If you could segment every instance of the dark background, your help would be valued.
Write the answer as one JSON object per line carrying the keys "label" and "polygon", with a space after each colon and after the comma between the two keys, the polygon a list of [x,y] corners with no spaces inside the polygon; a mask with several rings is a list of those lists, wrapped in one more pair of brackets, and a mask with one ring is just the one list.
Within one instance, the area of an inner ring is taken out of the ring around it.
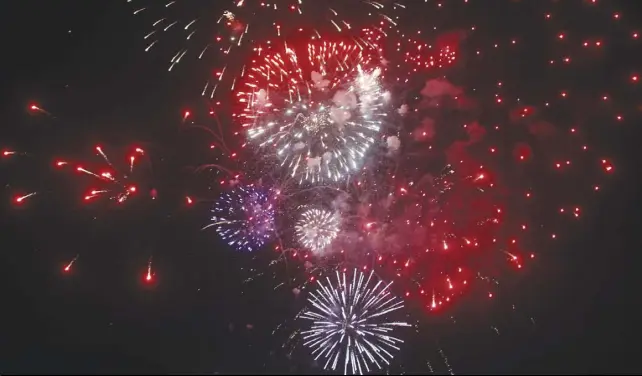
{"label": "dark background", "polygon": [[[272,323],[279,321],[264,308],[279,303],[256,292],[248,294],[236,282],[241,260],[220,256],[223,250],[212,237],[197,231],[207,213],[202,206],[186,207],[183,200],[195,178],[183,167],[192,161],[181,152],[194,140],[177,137],[182,110],[193,104],[195,91],[188,69],[167,75],[165,56],[144,53],[140,37],[146,29],[132,16],[124,1],[18,1],[3,3],[0,123],[0,145],[35,152],[36,158],[2,169],[4,199],[0,242],[0,313],[0,373],[153,373],[276,372],[291,367],[284,359],[270,360],[270,351],[280,345],[270,335]],[[528,276],[527,286],[502,299],[525,307],[538,324],[503,331],[501,336],[464,326],[445,332],[442,345],[456,373],[601,373],[640,372],[638,361],[639,280],[635,261],[640,250],[639,145],[639,95],[625,87],[627,71],[642,71],[639,51],[627,44],[627,31],[639,26],[633,2],[604,6],[593,19],[587,15],[584,2],[568,0],[563,6],[558,2],[497,2],[455,14],[462,23],[488,25],[497,36],[512,37],[508,30],[518,30],[535,42],[531,61],[545,61],[542,50],[555,52],[549,35],[530,30],[532,14],[551,11],[567,32],[601,38],[610,43],[599,65],[579,65],[588,74],[574,90],[620,92],[618,108],[626,117],[624,124],[607,124],[597,143],[613,158],[618,169],[598,200],[588,203],[583,224],[566,230],[552,256],[542,260]],[[126,144],[135,139],[159,158],[152,183],[162,195],[155,204],[135,203],[126,211],[93,211],[75,205],[73,199],[54,195],[60,188],[76,189],[72,181],[55,177],[36,157],[52,155],[88,156],[94,143]],[[519,70],[524,89],[534,82],[555,87],[552,79],[537,75],[526,59],[484,72],[490,75]],[[56,187],[19,210],[9,203],[14,186]],[[435,359],[435,343],[427,332],[425,344],[418,343],[411,353]],[[153,253],[158,282],[150,287],[141,283],[148,259]],[[30,116],[25,108],[33,101],[57,116],[55,120]],[[610,10],[621,9],[626,27],[616,29],[608,25]],[[82,257],[71,275],[62,275],[62,266],[80,252]]]}

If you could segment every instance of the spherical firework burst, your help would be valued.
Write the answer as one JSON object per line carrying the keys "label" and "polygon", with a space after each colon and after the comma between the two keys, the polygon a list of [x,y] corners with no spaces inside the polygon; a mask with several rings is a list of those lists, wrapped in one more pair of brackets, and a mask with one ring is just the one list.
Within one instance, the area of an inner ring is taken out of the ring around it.
{"label": "spherical firework burst", "polygon": [[309,209],[302,213],[301,217],[294,227],[300,244],[315,253],[319,253],[326,249],[339,234],[341,221],[340,217],[338,213],[322,209],[313,208]]}
{"label": "spherical firework burst", "polygon": [[377,65],[378,57],[375,50],[350,42],[312,41],[302,46],[285,44],[281,51],[271,50],[256,59],[248,68],[247,79],[242,82],[237,96],[242,110],[239,115],[244,127],[248,127],[248,138],[264,151],[275,152],[281,164],[291,176],[313,183],[328,181],[338,181],[361,168],[362,160],[381,129],[386,114],[385,109],[386,95],[380,84],[381,68]]}
{"label": "spherical firework burst", "polygon": [[202,94],[212,97],[221,83],[233,88],[236,80],[244,69],[244,60],[246,53],[251,51],[256,42],[261,42],[297,31],[304,25],[317,33],[327,31],[343,32],[352,29],[352,22],[345,19],[346,14],[355,14],[355,9],[359,9],[357,20],[361,20],[368,24],[375,23],[396,26],[391,14],[395,9],[406,7],[396,2],[356,0],[302,0],[298,1],[276,0],[268,3],[258,0],[233,0],[219,1],[187,0],[158,2],[154,0],[127,0],[134,8],[134,15],[146,17],[151,26],[145,37],[147,51],[157,47],[165,38],[171,42],[180,41],[171,53],[170,72],[178,63],[191,57],[207,61],[209,70],[213,62],[219,65],[212,77],[208,77]]}
{"label": "spherical firework burst", "polygon": [[311,348],[315,359],[326,358],[324,369],[336,370],[337,365],[343,364],[344,373],[361,374],[371,371],[375,367],[380,370],[384,365],[388,365],[393,358],[393,352],[400,350],[399,345],[404,341],[391,335],[396,328],[411,326],[403,321],[392,321],[389,317],[392,313],[403,308],[403,302],[392,295],[389,289],[391,283],[385,284],[381,281],[375,282],[374,272],[367,275],[355,270],[350,281],[345,273],[336,272],[336,280],[333,284],[328,276],[325,284],[318,280],[319,289],[311,293],[308,300],[311,307],[300,317],[313,322],[311,329],[302,332],[305,346]]}
{"label": "spherical firework burst", "polygon": [[214,227],[221,238],[225,240],[231,246],[239,250],[248,251],[253,251],[261,247],[273,237],[275,212],[274,205],[269,194],[253,186],[241,186],[221,195],[212,208],[212,222],[202,229]]}

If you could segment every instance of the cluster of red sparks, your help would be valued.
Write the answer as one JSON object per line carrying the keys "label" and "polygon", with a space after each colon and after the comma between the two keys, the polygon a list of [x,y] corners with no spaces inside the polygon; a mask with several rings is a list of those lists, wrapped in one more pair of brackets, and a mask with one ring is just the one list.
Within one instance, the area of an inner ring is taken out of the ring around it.
{"label": "cluster of red sparks", "polygon": [[[542,114],[549,108],[562,106],[574,98],[574,88],[550,86],[550,94],[546,100],[527,105],[507,87],[511,84],[498,77],[494,88],[482,90],[464,85],[458,93],[443,93],[439,96],[451,97],[459,108],[483,107],[504,114],[504,122],[451,125],[467,135],[467,141],[454,141],[441,150],[457,174],[457,184],[462,185],[446,192],[439,199],[423,190],[425,186],[417,187],[408,179],[394,179],[392,195],[398,200],[423,209],[403,211],[403,216],[386,220],[388,224],[400,219],[413,222],[422,229],[422,244],[411,244],[396,254],[373,248],[361,266],[365,270],[373,267],[388,276],[401,279],[406,296],[427,296],[426,307],[436,309],[449,303],[466,290],[473,279],[490,279],[472,265],[486,252],[497,254],[516,270],[523,269],[529,260],[535,259],[535,251],[528,246],[532,237],[544,235],[552,241],[561,236],[554,229],[539,223],[531,223],[525,210],[518,216],[513,215],[527,205],[544,205],[550,197],[540,197],[530,182],[568,173],[569,179],[577,179],[580,173],[572,172],[576,165],[594,167],[606,175],[614,173],[613,162],[592,149],[585,141],[587,132],[580,123],[569,127],[548,123]],[[459,43],[466,34],[483,32],[473,24],[465,32],[445,33],[433,43],[424,40],[421,32],[403,33],[399,27],[387,24],[361,29],[358,40],[381,52],[385,84],[406,84],[441,76],[459,63],[461,51]],[[551,69],[567,69],[572,72],[573,64],[581,59],[581,49],[600,49],[611,42],[605,38],[582,38],[560,28],[553,33],[551,44],[566,52],[553,56],[544,56]],[[117,176],[102,148],[98,146],[94,149],[108,163],[104,170],[92,171],[76,164],[74,170],[94,177],[111,189],[90,188],[82,200],[91,201],[107,194],[120,204],[139,191],[138,186]],[[517,49],[523,41],[515,37],[472,48],[467,63],[474,64],[474,59],[488,56],[492,59],[502,49]],[[582,218],[583,208],[579,203],[569,203],[556,208],[557,214],[576,220]],[[435,131],[431,125],[420,133],[427,138],[418,140],[427,151],[439,149],[427,134]],[[555,156],[540,150],[551,139],[564,139],[562,148],[557,148]],[[381,218],[363,221],[363,234],[376,233]],[[610,105],[612,121],[621,124],[626,120],[626,111]],[[240,37],[246,25],[237,19],[229,18],[226,25]],[[146,152],[135,147],[128,159],[130,172]],[[13,197],[14,204],[22,205],[39,192],[27,192]],[[215,79],[205,88],[213,92],[225,73],[224,68],[215,71]],[[612,103],[613,98],[606,92],[594,98],[593,106]],[[518,187],[508,180],[534,173],[533,165],[541,169]],[[269,45],[273,48],[280,43],[276,40],[269,43],[253,44],[252,51],[258,55]],[[236,82],[248,72],[241,71],[229,84],[234,96],[240,95]],[[521,126],[531,138],[516,139],[509,134]],[[592,178],[583,179],[592,191],[599,192],[602,184]],[[305,261],[315,256],[302,249],[289,254]],[[52,116],[49,112],[34,103],[28,107],[32,113]],[[555,11],[542,14],[542,19],[555,27]],[[639,85],[639,73],[631,72],[626,79],[630,85]],[[504,177],[506,160],[520,173]],[[621,12],[613,12],[611,19],[621,27],[623,18]],[[143,280],[153,282],[151,258]],[[1,155],[6,158],[22,154],[14,150],[4,150]],[[236,158],[240,151],[226,148],[225,152],[230,159]],[[78,255],[65,265],[64,271],[69,273],[77,259]],[[639,33],[633,29],[628,33],[631,41],[638,41]],[[217,101],[212,104],[223,111],[227,105],[227,101]],[[55,165],[62,168],[73,165],[66,161],[56,160]],[[490,299],[497,294],[490,282],[487,294]],[[183,121],[192,118],[192,111],[185,111]],[[434,200],[441,201],[439,208],[431,211]],[[409,113],[421,113],[421,108],[411,107]],[[185,196],[186,204],[193,205],[194,199]],[[230,178],[235,180],[240,172],[232,171]],[[157,190],[151,190],[150,197],[156,200]],[[228,185],[232,180],[220,180],[222,186]],[[218,140],[211,147],[220,149]],[[308,279],[318,278],[319,274],[312,274]],[[588,1],[590,7],[598,1]],[[449,5],[439,3],[439,9]]]}
{"label": "cluster of red sparks", "polygon": [[[472,87],[442,94],[454,98],[459,108],[485,106],[492,111],[503,114],[504,121],[481,125],[477,122],[460,125],[468,137],[467,141],[454,141],[441,150],[458,174],[458,184],[465,186],[447,193],[448,202],[430,215],[402,216],[403,221],[415,221],[414,226],[421,228],[422,244],[411,244],[398,253],[373,248],[359,265],[364,271],[373,268],[384,276],[398,279],[406,296],[416,295],[428,297],[425,306],[432,311],[453,302],[454,298],[469,290],[467,286],[476,279],[486,282],[488,299],[496,296],[498,267],[491,260],[503,260],[513,270],[523,270],[541,249],[534,249],[537,237],[548,239],[549,245],[538,244],[537,247],[551,247],[560,236],[553,225],[530,217],[532,211],[550,209],[549,215],[562,215],[574,220],[581,220],[584,210],[579,202],[557,205],[558,200],[573,200],[573,195],[539,194],[536,185],[565,184],[565,190],[575,189],[579,196],[589,191],[600,192],[602,179],[615,171],[613,161],[588,145],[587,140],[592,129],[577,122],[573,125],[553,124],[546,119],[547,109],[564,107],[571,98],[572,90],[565,88],[554,88],[546,100],[528,105],[505,89],[507,83],[497,79],[495,87],[475,95]],[[396,44],[414,46],[417,52],[429,51],[419,57],[407,52],[401,54],[405,59],[391,61],[389,68],[395,68],[395,81],[405,83],[422,76],[421,72],[431,68],[433,77],[442,73],[456,62],[459,33],[452,33],[442,38],[453,44],[440,47],[436,55],[430,44],[410,38]],[[434,197],[397,179],[393,195],[397,198],[412,196],[410,206],[426,208]],[[303,263],[321,263],[312,252],[277,245],[275,249],[299,260]],[[391,42],[375,28],[368,39],[373,46]],[[354,257],[348,257],[349,250],[339,250],[341,255],[335,264],[354,264]],[[624,123],[625,115],[613,105],[611,117],[615,123]],[[603,38],[597,41],[581,41],[582,48],[601,47],[606,43]],[[364,221],[364,233],[376,232],[377,219]],[[325,274],[326,270],[310,267],[309,282]],[[606,94],[595,97],[595,104],[611,101],[611,95]],[[423,141],[427,150],[437,150],[438,146],[431,143],[432,136]],[[568,34],[562,32],[555,35],[558,42],[568,43]],[[505,48],[514,48],[519,45],[519,38],[510,38]],[[636,72],[628,77],[629,84],[636,85],[640,79]],[[489,274],[483,273],[480,258],[492,267]],[[571,57],[567,54],[560,59],[563,65],[571,64]],[[632,40],[637,40],[639,34],[633,30],[630,34]],[[620,21],[620,13],[613,13],[613,21]],[[476,55],[484,56],[484,49],[477,49]],[[493,43],[489,48],[498,49],[501,43]],[[369,184],[356,178],[355,184]],[[552,59],[549,64],[557,65],[560,61]],[[550,21],[551,12],[543,16]],[[418,113],[422,109],[410,109]]]}
{"label": "cluster of red sparks", "polygon": [[[136,179],[135,171],[140,163],[146,159],[146,151],[139,147],[132,147],[126,159],[126,164],[119,161],[112,161],[101,145],[96,145],[93,149],[97,156],[103,160],[103,165],[95,169],[86,167],[86,164],[60,159],[55,159],[52,164],[55,169],[93,177],[95,186],[86,188],[82,200],[83,204],[89,204],[100,199],[113,201],[118,206],[124,205],[129,200],[141,192]],[[12,199],[13,205],[23,206],[31,199],[39,195],[39,191],[16,193]],[[23,156],[28,157],[28,153],[9,149],[1,151],[4,159]],[[33,114],[40,114],[52,117],[51,113],[36,104],[30,104],[27,109]],[[153,283],[152,261],[150,257],[143,279],[146,283]],[[64,264],[63,272],[70,273],[80,255],[78,254]],[[158,199],[158,192],[157,188],[151,188],[148,193],[148,198],[152,200]],[[189,196],[185,196],[185,204],[189,206],[194,205],[194,200]],[[96,163],[88,163],[94,165]]]}

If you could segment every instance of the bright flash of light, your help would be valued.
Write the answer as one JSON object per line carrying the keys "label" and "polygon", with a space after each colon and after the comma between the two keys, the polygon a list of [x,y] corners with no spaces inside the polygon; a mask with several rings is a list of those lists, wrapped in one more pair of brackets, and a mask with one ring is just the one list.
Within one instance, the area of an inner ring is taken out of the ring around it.
{"label": "bright flash of light", "polygon": [[274,205],[269,195],[258,188],[251,186],[238,187],[227,193],[222,194],[211,210],[212,214],[211,223],[202,228],[214,227],[219,236],[231,246],[238,250],[253,251],[263,246],[266,241],[270,240],[274,232],[274,225],[275,212]]}
{"label": "bright flash of light", "polygon": [[315,183],[340,180],[359,170],[363,159],[380,131],[386,115],[387,96],[380,84],[382,70],[377,64],[378,58],[376,50],[351,42],[312,41],[301,47],[289,47],[286,43],[281,51],[266,52],[249,66],[246,80],[241,83],[237,96],[241,111],[238,115],[247,131],[248,139],[262,151],[275,152],[281,166],[300,182]]}
{"label": "bright flash of light", "polygon": [[295,232],[300,244],[305,247],[316,253],[323,251],[338,235],[341,222],[341,219],[338,213],[322,209],[309,209],[302,213],[301,217],[295,225]]}
{"label": "bright flash of light", "polygon": [[389,288],[391,283],[386,284],[380,280],[375,283],[374,271],[367,275],[355,270],[351,280],[343,273],[336,272],[336,282],[334,283],[326,276],[326,283],[317,280],[319,288],[307,298],[311,307],[300,318],[312,321],[311,329],[302,332],[305,346],[311,348],[315,359],[326,358],[324,369],[336,370],[338,363],[343,362],[344,374],[362,374],[370,371],[375,367],[380,370],[384,365],[388,365],[393,358],[393,353],[400,350],[399,345],[404,341],[391,335],[397,327],[410,327],[406,322],[391,321],[388,317],[390,314],[403,308],[403,302],[391,294]]}

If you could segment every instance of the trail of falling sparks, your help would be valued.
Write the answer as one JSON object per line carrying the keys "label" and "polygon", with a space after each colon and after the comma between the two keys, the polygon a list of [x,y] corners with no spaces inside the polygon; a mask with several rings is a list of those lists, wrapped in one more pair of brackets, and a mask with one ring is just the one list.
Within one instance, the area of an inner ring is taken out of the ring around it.
{"label": "trail of falling sparks", "polygon": [[326,276],[327,285],[317,280],[319,289],[311,294],[308,300],[311,307],[301,315],[302,319],[309,320],[313,323],[310,330],[302,331],[305,346],[313,349],[312,353],[317,360],[322,357],[327,359],[324,365],[325,369],[335,370],[342,357],[344,365],[344,373],[362,374],[371,370],[371,365],[381,369],[383,364],[389,365],[393,357],[392,351],[398,351],[403,340],[390,335],[396,327],[410,327],[409,323],[386,320],[388,315],[403,308],[403,302],[392,295],[389,289],[390,285],[379,281],[373,286],[371,284],[374,280],[372,272],[367,276],[355,269],[351,282],[346,280],[346,274],[336,271],[336,285]]}
{"label": "trail of falling sparks", "polygon": [[455,374],[451,366],[445,353],[441,347],[440,347],[438,352],[442,358],[444,363],[446,366],[447,370],[450,375],[454,375]]}

